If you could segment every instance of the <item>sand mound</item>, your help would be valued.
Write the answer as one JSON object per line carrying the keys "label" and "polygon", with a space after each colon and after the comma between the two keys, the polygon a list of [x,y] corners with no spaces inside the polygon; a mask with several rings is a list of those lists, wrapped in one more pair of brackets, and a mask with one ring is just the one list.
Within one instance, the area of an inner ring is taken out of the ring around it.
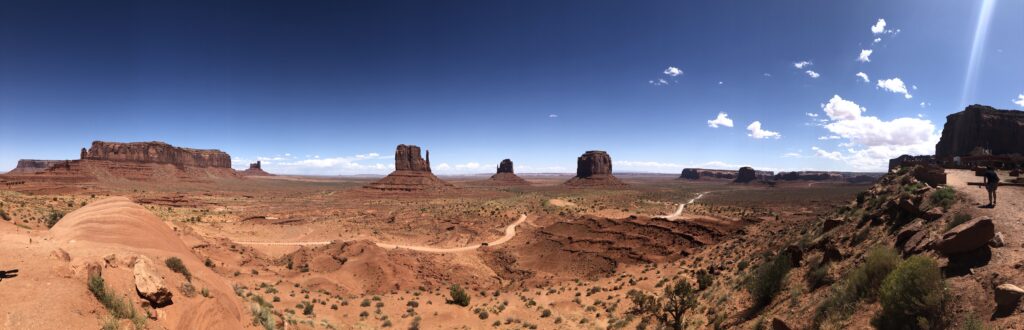
{"label": "sand mound", "polygon": [[[88,263],[98,263],[104,266],[103,273],[109,284],[118,292],[126,293],[130,300],[140,309],[142,300],[135,293],[130,266],[136,258],[148,258],[154,261],[158,272],[174,295],[172,304],[158,309],[165,317],[155,321],[164,327],[172,329],[237,329],[248,323],[241,318],[245,310],[229,285],[218,275],[206,268],[202,263],[164,222],[146,209],[124,197],[111,197],[94,202],[67,215],[51,229],[50,237],[74,258],[71,264]],[[197,288],[207,288],[213,298],[206,298],[201,296],[185,297],[179,290],[185,279],[164,266],[162,261],[172,256],[180,258],[193,275],[192,284]],[[85,274],[79,274],[82,291],[86,283]],[[88,303],[97,303],[90,296]]]}

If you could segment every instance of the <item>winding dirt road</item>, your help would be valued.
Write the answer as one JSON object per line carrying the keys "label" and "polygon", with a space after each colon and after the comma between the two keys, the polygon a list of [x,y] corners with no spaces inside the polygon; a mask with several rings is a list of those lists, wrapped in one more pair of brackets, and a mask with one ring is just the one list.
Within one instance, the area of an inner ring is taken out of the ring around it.
{"label": "winding dirt road", "polygon": [[697,200],[703,197],[708,192],[702,192],[692,199],[685,203],[680,204],[674,213],[669,215],[658,216],[670,220],[675,220],[679,218],[687,205],[694,203]]}
{"label": "winding dirt road", "polygon": [[[527,215],[523,213],[518,220],[506,227],[504,235],[496,240],[487,243],[455,248],[441,248],[425,246],[402,245],[378,242],[373,242],[379,247],[386,249],[405,249],[422,252],[437,253],[464,252],[478,249],[483,246],[495,246],[503,244],[515,237],[516,233],[516,227],[526,221]],[[334,241],[314,241],[292,242],[264,242],[242,241],[237,241],[234,243],[250,245],[271,245],[294,246],[309,246],[328,245]]]}

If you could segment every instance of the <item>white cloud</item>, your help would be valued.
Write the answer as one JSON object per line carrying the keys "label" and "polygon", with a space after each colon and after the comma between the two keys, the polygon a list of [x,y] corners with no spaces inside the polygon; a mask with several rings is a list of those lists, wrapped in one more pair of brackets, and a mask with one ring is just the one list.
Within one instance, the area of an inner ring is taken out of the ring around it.
{"label": "white cloud", "polygon": [[718,85],[722,85],[725,83],[721,81],[720,82],[719,80]]}
{"label": "white cloud", "polygon": [[883,39],[879,37],[877,39],[876,37],[873,41],[873,43],[878,43]]}
{"label": "white cloud", "polygon": [[1018,95],[1017,99],[1013,100],[1011,100],[1013,103],[1021,107],[1024,107],[1024,93],[1022,93]]}
{"label": "white cloud", "polygon": [[877,82],[877,87],[882,88],[888,91],[899,94],[903,94],[906,99],[911,99],[912,95],[908,91],[906,86],[900,78],[896,77],[891,79],[879,80]]}
{"label": "white cloud", "polygon": [[860,117],[862,112],[866,111],[866,109],[851,101],[842,99],[839,95],[834,95],[827,104],[821,106],[830,119],[835,120],[852,120]]}
{"label": "white cloud", "polygon": [[670,66],[662,72],[665,73],[663,74],[673,77],[679,76],[683,74],[683,71],[676,67]]}
{"label": "white cloud", "polygon": [[763,73],[763,76],[767,77],[771,77],[772,75],[769,73]]}
{"label": "white cloud", "polygon": [[777,132],[761,129],[762,124],[758,121],[754,121],[749,125],[747,126],[747,130],[751,132],[747,135],[756,139],[760,139],[773,138],[778,139],[782,136]]}
{"label": "white cloud", "polygon": [[548,117],[551,118],[557,118],[560,117],[556,114],[549,114]]}
{"label": "white cloud", "polygon": [[667,80],[659,78],[660,79],[654,80],[650,80],[649,83],[656,86],[666,85],[670,83]]}
{"label": "white cloud", "polygon": [[808,66],[813,65],[813,63],[809,61],[799,61],[801,62],[796,62],[794,63],[794,67],[798,69],[803,69],[803,68]]}
{"label": "white cloud", "polygon": [[805,73],[812,78],[816,78],[820,77],[820,74],[812,70],[809,70],[805,71]]}
{"label": "white cloud", "polygon": [[805,113],[806,115],[810,117],[815,118],[819,116],[817,113],[813,113],[807,112],[809,113]]}
{"label": "white cloud", "polygon": [[707,121],[709,127],[718,128],[719,126],[732,127],[734,126],[733,119],[728,118],[728,114],[724,112],[720,112],[716,118],[712,120]]}
{"label": "white cloud", "polygon": [[832,135],[828,136],[822,136],[817,139],[819,140],[834,140],[841,139],[841,137],[836,135]]}
{"label": "white cloud", "polygon": [[845,162],[855,168],[863,170],[882,170],[887,167],[888,160],[903,154],[932,154],[939,137],[932,122],[924,119],[906,117],[885,121],[873,116],[862,116],[866,109],[849,100],[844,100],[836,94],[824,107],[832,121],[823,127],[834,135],[847,140],[841,147],[849,148],[845,152],[824,150],[817,147],[813,148],[819,157]]}
{"label": "white cloud", "polygon": [[803,156],[799,153],[795,152],[790,152],[782,155],[783,158],[800,158]]}
{"label": "white cloud", "polygon": [[857,61],[862,62],[870,62],[870,56],[873,52],[873,50],[871,49],[862,49],[857,60]]}
{"label": "white cloud", "polygon": [[880,18],[879,18],[875,25],[871,26],[871,32],[874,34],[881,34],[886,32],[885,28],[887,23],[884,19]]}
{"label": "white cloud", "polygon": [[870,82],[870,80],[867,74],[863,72],[859,72],[856,74],[855,75],[863,80],[863,82]]}
{"label": "white cloud", "polygon": [[927,102],[922,102],[919,104],[921,108],[925,108],[931,105],[931,103]]}
{"label": "white cloud", "polygon": [[612,161],[617,169],[630,169],[635,170],[650,171],[653,169],[672,169],[674,172],[683,168],[687,167],[686,165],[673,163],[668,163],[652,161],[641,161],[621,160]]}

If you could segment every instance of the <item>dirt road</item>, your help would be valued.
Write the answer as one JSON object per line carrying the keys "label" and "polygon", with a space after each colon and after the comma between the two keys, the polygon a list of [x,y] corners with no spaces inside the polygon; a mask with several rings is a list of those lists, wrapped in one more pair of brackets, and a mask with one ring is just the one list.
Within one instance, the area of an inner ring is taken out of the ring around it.
{"label": "dirt road", "polygon": [[[479,244],[469,246],[453,248],[441,248],[425,246],[402,245],[379,242],[373,242],[378,246],[385,249],[405,249],[423,252],[436,253],[462,252],[475,250],[486,244]],[[527,214],[522,214],[518,220],[506,227],[504,235],[498,239],[487,243],[486,246],[495,246],[503,244],[515,237],[516,233],[516,227],[527,220]],[[333,241],[311,241],[289,242],[263,242],[241,241],[237,241],[234,243],[250,245],[273,245],[296,246],[307,246],[328,245]]]}
{"label": "dirt road", "polygon": [[708,192],[702,192],[692,199],[685,203],[680,204],[674,213],[670,215],[666,215],[660,216],[669,220],[674,220],[679,218],[687,205],[694,203],[697,200],[703,197]]}

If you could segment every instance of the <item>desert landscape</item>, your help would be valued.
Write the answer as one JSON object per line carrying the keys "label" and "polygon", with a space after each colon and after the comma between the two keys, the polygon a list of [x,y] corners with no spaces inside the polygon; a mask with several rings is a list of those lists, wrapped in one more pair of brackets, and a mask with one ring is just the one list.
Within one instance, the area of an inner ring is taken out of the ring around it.
{"label": "desert landscape", "polygon": [[350,1],[92,1],[0,1],[0,329],[190,330],[195,329],[673,329],[830,329],[937,330],[1024,329],[1024,110],[1024,55],[1022,3],[998,0],[811,2],[452,1],[438,2]]}

